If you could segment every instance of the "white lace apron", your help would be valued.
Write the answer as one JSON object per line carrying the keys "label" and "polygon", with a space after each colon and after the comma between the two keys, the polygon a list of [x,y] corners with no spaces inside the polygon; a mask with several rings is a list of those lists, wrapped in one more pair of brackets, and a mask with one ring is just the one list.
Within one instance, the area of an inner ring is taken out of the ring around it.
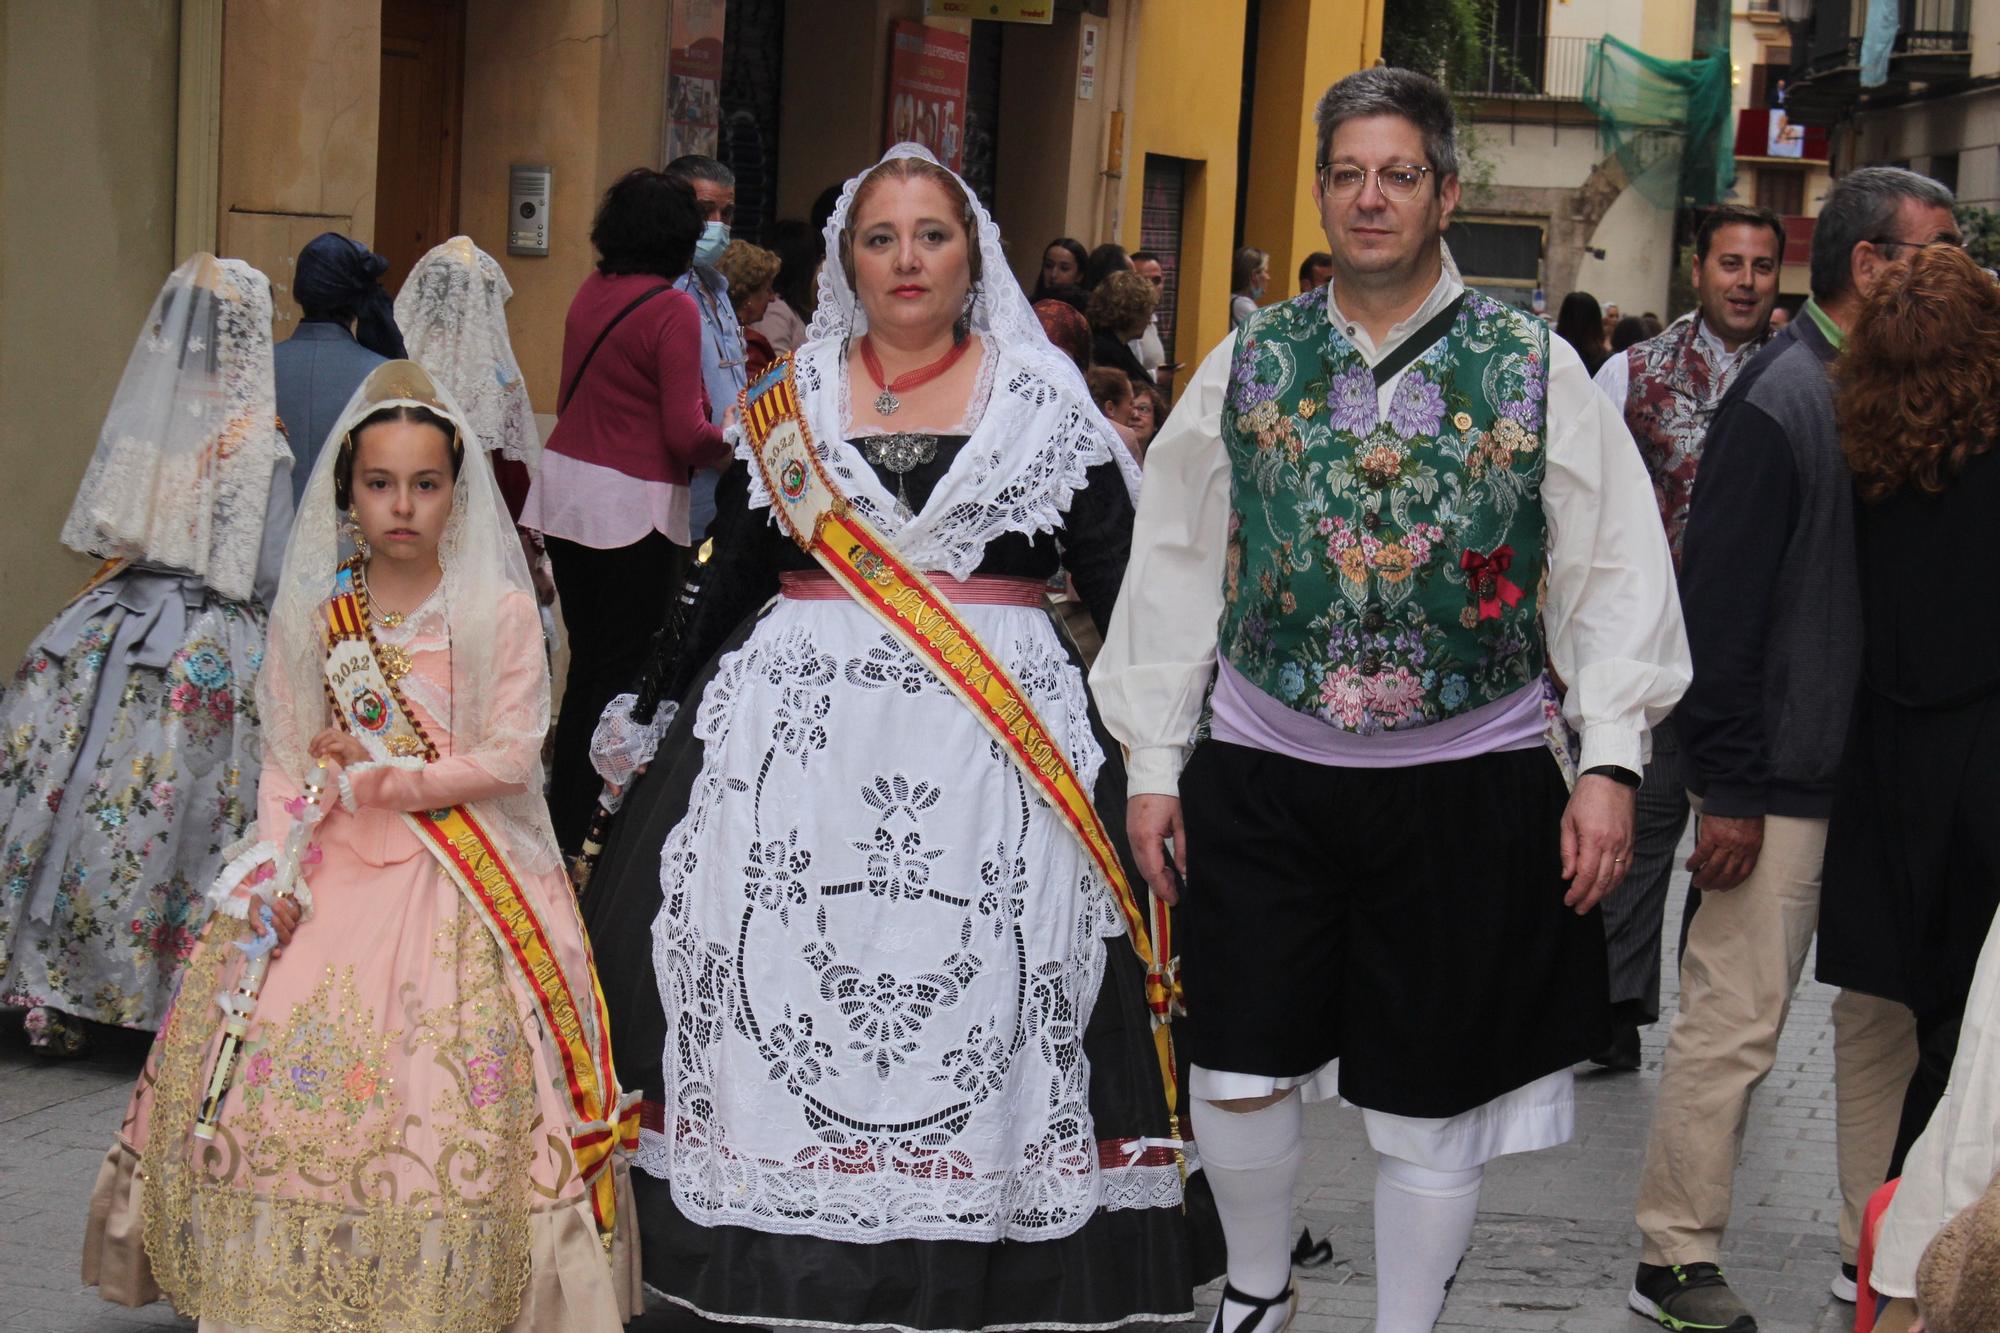
{"label": "white lace apron", "polygon": [[[844,1240],[1057,1238],[1077,1230],[1098,1205],[1155,1206],[1162,1182],[1100,1171],[1082,1040],[1120,918],[1076,841],[960,701],[856,604],[780,598],[704,691],[694,728],[707,749],[686,817],[670,834],[662,855],[663,908],[654,925],[655,965],[666,1015],[666,1134],[645,1134],[638,1164],[670,1181],[680,1209],[693,1221]],[[852,500],[920,567],[968,576],[996,536],[1054,528],[1090,466],[1108,460],[1099,437],[998,354],[987,411],[918,516],[899,522],[893,499],[842,434],[846,388],[838,343],[819,343],[801,353],[799,392],[820,456]],[[959,611],[1017,678],[1089,790],[1104,759],[1088,727],[1086,688],[1040,608],[965,604]]]}

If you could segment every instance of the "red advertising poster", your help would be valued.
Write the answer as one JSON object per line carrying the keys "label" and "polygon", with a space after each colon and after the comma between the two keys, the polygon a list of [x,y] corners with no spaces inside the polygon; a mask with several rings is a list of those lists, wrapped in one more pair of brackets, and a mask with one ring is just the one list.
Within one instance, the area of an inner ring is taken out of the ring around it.
{"label": "red advertising poster", "polygon": [[726,0],[672,0],[670,16],[667,105],[666,161],[689,153],[718,156],[723,48]]}
{"label": "red advertising poster", "polygon": [[940,162],[955,171],[962,170],[970,45],[970,36],[899,19],[891,24],[891,49],[884,148],[899,142],[917,142],[930,149]]}

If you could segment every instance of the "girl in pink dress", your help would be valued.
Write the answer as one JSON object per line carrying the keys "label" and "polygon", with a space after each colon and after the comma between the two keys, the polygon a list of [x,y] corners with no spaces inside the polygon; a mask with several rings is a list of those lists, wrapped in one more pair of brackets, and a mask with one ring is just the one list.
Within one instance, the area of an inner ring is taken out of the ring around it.
{"label": "girl in pink dress", "polygon": [[[94,1192],[83,1274],[108,1300],[137,1305],[165,1296],[207,1330],[616,1330],[638,1307],[636,1244],[620,1143],[637,1128],[622,1123],[592,963],[547,821],[539,757],[550,701],[536,602],[487,459],[453,403],[417,364],[399,360],[370,374],[322,453],[290,540],[259,691],[267,741],[256,831],[215,884],[212,915],[152,1051]],[[253,953],[270,949],[267,972],[213,1127],[198,1122],[223,1040],[223,1009]],[[278,895],[288,832],[314,820],[297,898]]]}

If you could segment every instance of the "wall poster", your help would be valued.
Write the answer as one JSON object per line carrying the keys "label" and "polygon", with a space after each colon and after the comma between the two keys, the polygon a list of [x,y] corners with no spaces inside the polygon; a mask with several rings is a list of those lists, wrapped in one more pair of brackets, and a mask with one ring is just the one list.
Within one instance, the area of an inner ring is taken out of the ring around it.
{"label": "wall poster", "polygon": [[968,35],[899,19],[891,24],[891,45],[884,147],[909,140],[924,145],[946,166],[957,172],[963,167],[964,131],[971,41]]}
{"label": "wall poster", "polygon": [[667,161],[692,153],[718,158],[726,0],[670,0],[666,151]]}

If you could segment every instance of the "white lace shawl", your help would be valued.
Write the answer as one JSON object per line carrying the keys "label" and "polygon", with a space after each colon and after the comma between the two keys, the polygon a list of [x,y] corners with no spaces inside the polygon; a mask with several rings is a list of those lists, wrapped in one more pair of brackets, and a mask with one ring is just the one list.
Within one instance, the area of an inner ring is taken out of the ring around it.
{"label": "white lace shawl", "polygon": [[272,302],[267,278],[246,263],[199,253],[174,270],[156,299],[130,357],[61,535],[64,545],[87,555],[122,558],[194,574],[221,597],[248,601],[253,591],[275,467],[290,465],[291,453],[277,422],[272,352]]}
{"label": "white lace shawl", "polygon": [[[969,316],[970,328],[985,344],[979,398],[992,386],[966,444],[917,516],[899,518],[894,500],[851,444],[847,349],[848,339],[866,331],[866,316],[839,260],[841,239],[865,171],[846,182],[825,230],[827,261],[820,268],[817,305],[805,345],[795,354],[797,388],[816,452],[849,499],[917,566],[966,578],[975,570],[988,543],[1007,532],[1053,532],[1093,465],[1116,461],[1132,497],[1138,496],[1139,469],[1094,404],[1076,364],[1053,346],[1009,267],[996,223],[961,178],[952,176],[972,206],[981,254],[981,276]],[[928,149],[906,142],[893,147],[881,161],[912,156],[936,164]],[[756,507],[771,502],[752,468],[750,503]],[[748,444],[738,440],[738,455],[748,458]]]}
{"label": "white lace shawl", "polygon": [[[993,386],[975,428],[918,514],[902,517],[895,499],[855,447],[847,441],[847,360],[844,342],[811,341],[795,355],[795,378],[804,417],[817,455],[851,503],[917,567],[967,578],[976,570],[989,543],[1007,533],[1049,533],[1059,528],[1076,492],[1085,485],[1090,467],[1129,457],[1110,443],[1102,416],[1088,400],[1067,397],[1016,356],[1011,345],[986,344]],[[770,499],[754,466],[750,474],[750,505],[768,507]],[[739,457],[750,458],[746,439],[737,445]]]}
{"label": "white lace shawl", "polygon": [[456,400],[483,445],[533,469],[538,465],[542,445],[525,382],[511,346],[505,308],[513,293],[500,263],[466,237],[458,236],[433,248],[414,266],[395,299],[395,316],[411,359],[423,365]]}

